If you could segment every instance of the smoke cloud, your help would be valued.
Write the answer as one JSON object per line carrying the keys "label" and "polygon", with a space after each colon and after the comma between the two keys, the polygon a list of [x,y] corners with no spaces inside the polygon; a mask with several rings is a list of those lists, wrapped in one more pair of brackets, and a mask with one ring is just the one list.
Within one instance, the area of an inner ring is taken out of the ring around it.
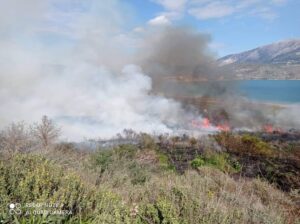
{"label": "smoke cloud", "polygon": [[170,76],[179,76],[181,75],[187,78],[192,78],[198,80],[217,80],[224,71],[220,71],[215,59],[214,55],[210,50],[208,46],[211,38],[208,34],[204,34],[197,32],[191,28],[187,27],[165,27],[159,30],[156,30],[146,36],[142,44],[141,51],[139,54],[140,62],[145,72],[155,79],[164,79]]}
{"label": "smoke cloud", "polygon": [[[203,119],[196,112],[183,110],[181,104],[171,99],[151,94],[152,86],[152,80],[149,76],[145,75],[139,66],[130,64],[132,54],[127,47],[133,42],[132,38],[124,36],[121,29],[124,15],[120,7],[121,3],[117,1],[111,1],[101,2],[89,0],[85,4],[75,1],[49,1],[36,8],[37,1],[32,0],[23,5],[14,1],[2,8],[0,13],[8,10],[17,14],[1,14],[6,19],[2,21],[0,43],[2,50],[0,54],[0,99],[1,105],[0,114],[2,127],[11,122],[22,120],[29,122],[35,121],[45,114],[54,119],[62,128],[64,137],[70,140],[80,141],[84,137],[91,138],[96,137],[109,138],[126,128],[139,132],[158,133],[172,132],[177,127],[185,127],[191,119]],[[38,13],[32,13],[31,9]]]}
{"label": "smoke cloud", "polygon": [[[173,76],[182,76],[187,79],[214,81],[225,75],[226,71],[221,71],[208,47],[210,37],[185,27],[165,27],[152,30],[150,28],[140,35],[130,32],[124,32],[123,28],[130,19],[130,8],[121,1],[113,0],[95,1],[51,0],[44,1],[30,0],[25,3],[15,0],[3,2],[0,11],[0,104],[1,102],[0,119],[1,128],[12,122],[23,120],[27,122],[38,121],[44,114],[54,119],[62,129],[64,137],[70,140],[79,141],[85,138],[109,138],[125,129],[132,129],[138,132],[159,133],[177,133],[183,130],[194,131],[190,124],[192,120],[203,121],[199,113],[204,108],[186,107],[186,102],[174,100],[179,94],[177,89],[172,89],[174,99],[165,97],[159,93],[166,93],[169,87],[161,84]],[[225,101],[219,105],[219,110],[225,108],[230,115],[230,119],[238,125],[241,120],[246,120],[252,109],[243,110],[240,103]],[[203,95],[214,94],[227,99],[227,89],[217,82],[206,82],[210,90]],[[286,119],[279,113],[276,117],[281,120]],[[259,120],[252,116],[255,121]]]}
{"label": "smoke cloud", "polygon": [[[277,106],[255,102],[242,97],[240,92],[236,88],[236,83],[229,80],[222,82],[222,80],[230,77],[231,70],[220,66],[216,61],[215,56],[208,47],[211,39],[209,35],[200,33],[190,28],[184,27],[163,27],[162,29],[156,30],[147,34],[139,54],[140,63],[143,68],[154,80],[154,91],[176,98],[186,105],[195,104],[197,108],[205,117],[209,118],[216,124],[224,122],[229,123],[232,127],[240,128],[261,129],[265,124],[270,123],[285,128],[300,127],[299,119],[295,115],[295,111],[299,111],[299,106],[295,105],[281,108]],[[176,84],[172,83],[174,77],[179,77],[182,79]],[[196,86],[192,83],[197,83],[201,84]],[[180,85],[183,81],[186,84]],[[215,101],[211,104],[209,101]]]}

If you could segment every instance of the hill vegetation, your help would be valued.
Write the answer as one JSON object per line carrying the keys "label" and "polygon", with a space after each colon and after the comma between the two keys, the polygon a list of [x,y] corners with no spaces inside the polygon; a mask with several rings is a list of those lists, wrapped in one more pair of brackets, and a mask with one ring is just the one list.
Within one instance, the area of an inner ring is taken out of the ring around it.
{"label": "hill vegetation", "polygon": [[[54,124],[48,118],[46,122],[41,122],[28,129],[24,123],[14,124],[1,132],[0,187],[1,196],[0,219],[5,223],[171,223],[299,223],[299,170],[297,165],[291,165],[290,161],[296,161],[299,148],[290,148],[283,151],[277,149],[271,144],[254,135],[225,133],[198,139],[185,136],[173,137],[161,136],[157,139],[146,134],[137,134],[138,144],[127,144],[115,145],[108,148],[99,147],[95,150],[88,149],[73,143],[55,142],[58,132]],[[18,208],[22,213],[9,213],[9,203],[19,204]],[[53,138],[38,138],[46,126]],[[266,167],[267,174],[258,172],[257,164],[269,163]],[[289,181],[289,189],[282,186],[279,181]],[[287,177],[283,179],[275,176],[277,170]],[[285,164],[278,164],[285,159],[291,159]],[[250,176],[249,170],[253,171]]]}

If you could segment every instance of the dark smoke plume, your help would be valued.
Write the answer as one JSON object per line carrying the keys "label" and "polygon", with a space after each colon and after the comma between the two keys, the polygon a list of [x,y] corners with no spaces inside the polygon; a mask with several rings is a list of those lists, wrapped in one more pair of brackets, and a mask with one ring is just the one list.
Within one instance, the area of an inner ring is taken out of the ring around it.
{"label": "dark smoke plume", "polygon": [[211,39],[209,35],[196,32],[195,30],[185,27],[167,27],[151,35],[145,39],[140,56],[142,59],[142,66],[145,72],[152,77],[157,78],[164,78],[164,76],[174,76],[183,75],[187,77],[198,78],[209,80],[214,80],[218,78],[219,70],[213,54],[209,51],[208,44]]}
{"label": "dark smoke plume", "polygon": [[[293,122],[286,122],[285,115],[289,109],[274,109],[274,104],[272,106],[251,101],[241,96],[241,93],[237,91],[236,84],[228,79],[231,72],[228,68],[221,67],[217,62],[215,55],[209,50],[210,36],[206,34],[200,33],[191,28],[185,27],[166,27],[147,35],[142,46],[141,50],[138,54],[141,66],[146,73],[153,78],[153,91],[167,95],[183,102],[186,106],[193,105],[206,117],[210,118],[215,124],[226,122],[230,123],[234,127],[256,129],[267,123],[272,123],[281,126],[285,126],[296,127]],[[200,86],[206,87],[200,90],[201,95],[194,94]],[[191,84],[183,86],[187,89],[183,91],[180,85],[181,82]],[[174,86],[174,79],[180,83]],[[295,118],[294,111],[291,117]],[[296,126],[300,123],[296,121]],[[186,93],[192,93],[185,96]],[[197,87],[197,83],[201,84]]]}

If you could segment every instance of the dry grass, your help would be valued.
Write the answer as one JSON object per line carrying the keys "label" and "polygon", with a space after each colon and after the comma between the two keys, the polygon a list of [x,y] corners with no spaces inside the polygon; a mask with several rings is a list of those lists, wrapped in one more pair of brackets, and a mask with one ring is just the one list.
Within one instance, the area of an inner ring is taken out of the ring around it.
{"label": "dry grass", "polygon": [[[163,206],[168,206],[168,214],[164,214],[167,218],[171,213],[174,219],[172,223],[208,223],[294,223],[297,216],[295,203],[284,193],[265,182],[257,179],[250,180],[241,178],[236,181],[224,173],[212,167],[200,167],[197,171],[187,170],[183,175],[179,175],[175,172],[171,170],[160,170],[157,164],[135,167],[140,170],[144,170],[139,175],[147,175],[146,180],[140,183],[132,182],[132,161],[125,160],[121,161],[119,158],[117,167],[112,167],[103,173],[99,186],[103,188],[108,189],[121,196],[122,200],[130,207],[139,206],[141,210],[141,216],[145,215],[144,210],[148,205],[152,205],[159,210],[161,209],[159,203],[167,203]],[[144,152],[138,151],[138,159]],[[147,214],[146,219],[151,219],[152,215]]]}

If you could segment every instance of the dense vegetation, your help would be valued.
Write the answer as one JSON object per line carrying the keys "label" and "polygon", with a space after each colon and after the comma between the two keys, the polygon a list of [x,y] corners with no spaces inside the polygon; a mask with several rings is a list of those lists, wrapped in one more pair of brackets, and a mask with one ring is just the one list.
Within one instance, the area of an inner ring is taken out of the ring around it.
{"label": "dense vegetation", "polygon": [[[88,150],[71,143],[55,143],[54,138],[57,133],[51,123],[44,120],[44,124],[37,124],[34,128],[34,135],[20,124],[5,130],[1,134],[0,189],[1,200],[0,219],[5,223],[165,223],[283,223],[299,223],[299,194],[297,187],[295,174],[282,173],[289,176],[294,185],[288,189],[281,189],[275,180],[256,173],[254,167],[251,179],[248,173],[250,162],[244,158],[255,156],[262,158],[259,162],[271,161],[276,164],[277,159],[288,159],[286,152],[278,152],[268,143],[255,136],[247,135],[235,135],[224,133],[204,139],[196,139],[185,136],[181,137],[169,138],[161,136],[158,141],[145,134],[138,135],[138,144],[124,144],[107,148],[99,148],[95,150]],[[22,214],[9,214],[9,203],[19,203]],[[38,208],[31,208],[27,203],[41,203],[58,204],[57,208],[46,208],[42,206]],[[34,138],[40,135],[46,122],[51,137],[45,143],[45,138]],[[59,210],[66,212],[62,215],[52,214],[34,214],[41,210]],[[296,165],[291,172],[298,172]],[[14,145],[14,150],[8,150]]]}

